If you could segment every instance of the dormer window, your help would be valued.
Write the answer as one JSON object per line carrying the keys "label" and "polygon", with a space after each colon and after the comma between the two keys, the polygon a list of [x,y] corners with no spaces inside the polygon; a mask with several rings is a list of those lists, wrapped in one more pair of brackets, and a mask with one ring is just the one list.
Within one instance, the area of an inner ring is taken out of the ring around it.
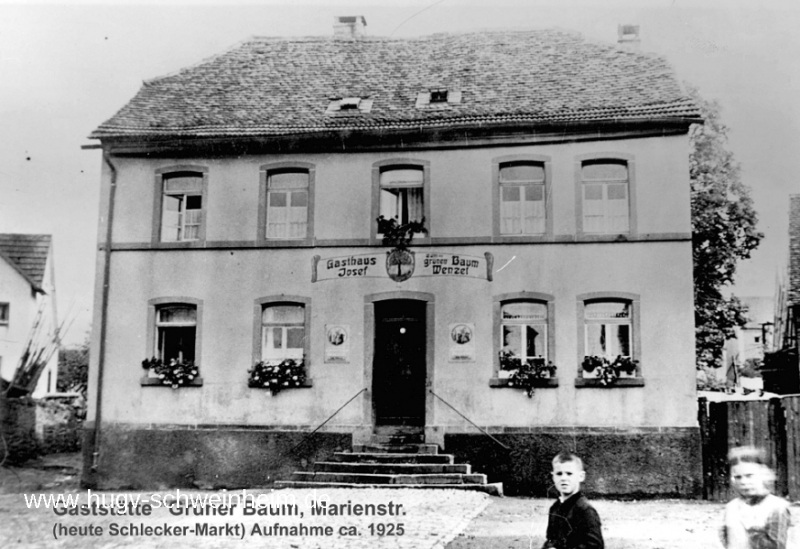
{"label": "dormer window", "polygon": [[430,89],[430,103],[446,103],[448,100],[448,89],[443,88]]}
{"label": "dormer window", "polygon": [[431,88],[422,92],[418,92],[415,108],[445,109],[452,105],[461,103],[462,93],[460,90],[454,90],[443,87],[439,88]]}
{"label": "dormer window", "polygon": [[373,100],[371,99],[359,97],[341,97],[337,98],[331,98],[329,105],[326,111],[326,115],[349,115],[365,113],[369,113],[372,106]]}
{"label": "dormer window", "polygon": [[349,98],[344,98],[340,100],[339,106],[341,110],[353,110],[358,109],[360,101],[361,101],[359,97],[347,97]]}

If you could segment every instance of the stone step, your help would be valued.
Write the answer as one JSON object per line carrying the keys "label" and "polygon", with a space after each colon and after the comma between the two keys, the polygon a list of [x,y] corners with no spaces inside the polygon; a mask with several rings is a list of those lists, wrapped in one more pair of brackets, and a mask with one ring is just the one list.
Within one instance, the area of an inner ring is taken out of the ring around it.
{"label": "stone step", "polygon": [[375,434],[371,437],[370,444],[389,445],[398,445],[419,444],[424,442],[424,434]]}
{"label": "stone step", "polygon": [[470,464],[442,464],[398,463],[364,463],[330,462],[316,462],[314,468],[316,472],[362,473],[381,474],[399,474],[403,475],[410,474],[471,474],[471,468]]}
{"label": "stone step", "polygon": [[310,482],[341,483],[360,483],[384,485],[389,484],[422,485],[453,484],[487,484],[486,475],[482,474],[382,474],[358,473],[316,472],[294,472],[291,480]]}
{"label": "stone step", "polygon": [[333,460],[338,462],[355,463],[392,463],[445,464],[454,464],[454,456],[450,454],[424,454],[402,453],[384,453],[336,452],[333,456]]}
{"label": "stone step", "polygon": [[424,428],[420,426],[389,425],[382,425],[380,426],[375,426],[373,432],[377,435],[420,435],[424,434]]}
{"label": "stone step", "polygon": [[493,496],[502,497],[503,493],[502,483],[471,484],[379,484],[322,482],[289,480],[290,481],[277,481],[274,488],[349,488],[372,489],[445,489],[479,491]]}
{"label": "stone step", "polygon": [[353,445],[353,451],[357,453],[392,453],[438,454],[438,446],[434,444],[373,444],[358,445]]}

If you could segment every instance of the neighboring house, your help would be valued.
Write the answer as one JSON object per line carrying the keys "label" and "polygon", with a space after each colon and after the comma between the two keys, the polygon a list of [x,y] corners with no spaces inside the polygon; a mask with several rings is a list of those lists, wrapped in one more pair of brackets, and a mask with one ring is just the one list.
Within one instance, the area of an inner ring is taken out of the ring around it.
{"label": "neighboring house", "polygon": [[[695,382],[688,130],[701,116],[663,59],[560,31],[484,32],[401,39],[363,37],[363,18],[343,18],[337,36],[299,39],[253,38],[224,53],[167,76],[147,81],[134,99],[93,132],[103,151],[100,245],[91,361],[84,483],[101,487],[234,486],[265,484],[337,448],[369,440],[377,427],[404,425],[478,467],[513,491],[544,494],[553,453],[571,447],[587,457],[593,474],[588,489],[605,494],[696,494],[700,481]],[[248,370],[256,361],[304,365],[307,381],[277,394],[248,386]],[[532,398],[509,382],[500,351],[533,363],[554,362],[556,375],[538,380]],[[139,365],[148,357],[194,363],[200,371],[186,385],[172,390]],[[379,215],[404,223],[423,221],[428,233],[415,235],[407,253],[383,247]],[[610,384],[581,366],[587,356],[631,361],[631,371]],[[504,450],[472,424],[476,424],[509,447]]]}
{"label": "neighboring house", "polygon": [[767,353],[762,374],[765,390],[782,394],[793,394],[800,393],[800,363],[798,359],[798,338],[800,323],[800,194],[790,195],[788,278],[779,282],[776,292],[776,297],[772,347],[773,352]]}
{"label": "neighboring house", "polygon": [[763,360],[765,350],[771,350],[772,342],[772,332],[775,314],[774,299],[770,297],[755,297],[740,297],[741,302],[747,306],[747,322],[744,326],[735,328],[734,338],[728,342],[725,347],[726,359],[732,359],[738,366],[743,366],[748,359]]}
{"label": "neighboring house", "polygon": [[31,395],[37,397],[56,391],[58,357],[53,345],[57,323],[52,243],[51,235],[17,234],[0,234],[0,377],[11,382],[21,358],[27,356],[48,358]]}

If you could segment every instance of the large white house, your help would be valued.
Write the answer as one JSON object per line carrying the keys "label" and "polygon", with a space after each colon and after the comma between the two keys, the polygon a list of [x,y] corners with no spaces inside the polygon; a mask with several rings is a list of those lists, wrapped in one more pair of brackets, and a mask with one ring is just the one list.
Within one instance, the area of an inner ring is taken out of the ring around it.
{"label": "large white house", "polygon": [[[50,235],[27,234],[0,234],[0,377],[8,382],[12,382],[22,359],[30,372],[36,371],[39,376],[38,381],[34,382],[31,396],[39,397],[56,390],[58,360],[57,347],[55,343],[57,323],[55,300],[55,285],[52,253],[52,239]],[[47,363],[40,368],[35,366],[38,362]],[[26,377],[21,382],[26,382],[30,379]]]}
{"label": "large white house", "polygon": [[[170,75],[146,81],[137,96],[91,134],[103,150],[97,286],[92,346],[84,482],[97,486],[247,486],[267,484],[336,450],[369,440],[381,426],[405,426],[505,484],[509,493],[545,494],[552,454],[567,447],[585,456],[593,472],[587,489],[596,493],[696,495],[700,485],[699,433],[696,416],[688,129],[701,118],[667,63],[659,57],[553,30],[443,34],[411,39],[365,37],[363,17],[337,19],[337,35],[307,38],[251,38],[228,51]],[[384,245],[379,215],[403,225],[423,223],[406,250]],[[533,369],[532,396],[511,379],[523,363]]]}

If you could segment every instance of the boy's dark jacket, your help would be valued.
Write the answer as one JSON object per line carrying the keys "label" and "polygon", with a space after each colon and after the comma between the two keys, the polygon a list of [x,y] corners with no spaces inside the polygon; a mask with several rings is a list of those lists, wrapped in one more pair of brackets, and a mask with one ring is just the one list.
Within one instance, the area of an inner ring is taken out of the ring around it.
{"label": "boy's dark jacket", "polygon": [[547,539],[542,549],[604,549],[604,543],[601,528],[601,522],[598,514],[588,501],[579,491],[578,492],[563,502],[556,500],[550,508],[547,529]]}

